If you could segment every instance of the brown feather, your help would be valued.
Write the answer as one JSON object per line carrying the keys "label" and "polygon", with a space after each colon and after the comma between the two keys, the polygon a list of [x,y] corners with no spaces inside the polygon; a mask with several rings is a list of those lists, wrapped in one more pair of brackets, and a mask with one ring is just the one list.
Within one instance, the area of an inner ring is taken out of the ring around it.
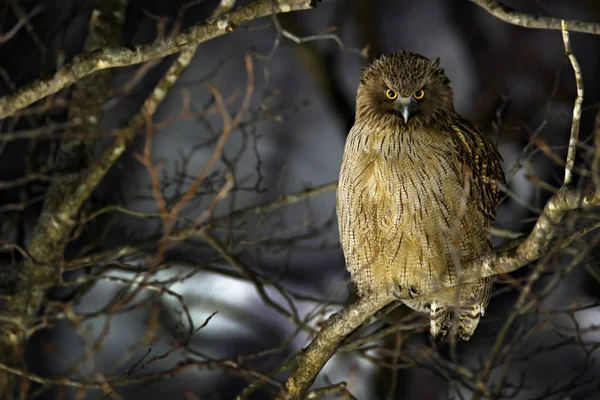
{"label": "brown feather", "polygon": [[[457,331],[465,341],[471,336],[489,300],[491,279],[440,291],[442,279],[457,280],[457,271],[463,263],[491,250],[490,224],[495,217],[498,198],[498,182],[504,183],[500,156],[489,138],[454,111],[449,80],[437,62],[413,53],[401,52],[381,57],[365,69],[358,89],[356,119],[346,142],[337,195],[337,211],[340,230],[340,238],[348,269],[360,296],[376,296],[380,293],[392,293],[413,309],[431,313],[431,331],[434,336],[447,334],[453,319],[458,321]],[[384,96],[388,88],[407,98],[420,89],[425,91],[424,99],[413,102],[413,110],[407,123],[398,112],[394,103]]]}

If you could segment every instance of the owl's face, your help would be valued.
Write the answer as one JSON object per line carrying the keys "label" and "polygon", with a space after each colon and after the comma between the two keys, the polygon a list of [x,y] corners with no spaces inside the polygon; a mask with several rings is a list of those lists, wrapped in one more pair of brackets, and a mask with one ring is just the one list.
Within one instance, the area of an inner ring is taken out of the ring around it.
{"label": "owl's face", "polygon": [[405,52],[400,52],[380,57],[364,69],[358,90],[357,101],[357,118],[362,112],[365,116],[386,117],[393,116],[407,125],[412,124],[425,124],[454,111],[451,89],[449,85],[449,81],[444,72],[439,66],[439,59],[431,60],[417,54]]}

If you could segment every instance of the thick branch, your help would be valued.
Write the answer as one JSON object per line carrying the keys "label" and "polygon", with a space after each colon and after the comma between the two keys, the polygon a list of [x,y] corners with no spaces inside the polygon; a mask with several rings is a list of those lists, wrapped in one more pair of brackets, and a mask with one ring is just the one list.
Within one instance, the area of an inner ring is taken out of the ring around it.
{"label": "thick branch", "polygon": [[175,36],[160,38],[149,44],[135,46],[133,49],[122,47],[105,47],[93,52],[81,54],[70,63],[50,77],[44,78],[22,88],[14,94],[0,98],[0,118],[4,118],[29,105],[70,85],[84,77],[100,70],[137,64],[151,60],[162,58],[180,51],[189,46],[194,46],[232,31],[237,27],[255,19],[270,15],[274,12],[281,13],[310,9],[315,0],[257,0],[247,5],[223,14],[215,19],[210,19],[205,23],[190,28]]}
{"label": "thick branch", "polygon": [[[532,231],[520,245],[513,249],[497,252],[482,259],[475,260],[467,264],[461,273],[461,283],[476,281],[484,277],[512,272],[542,257],[551,247],[558,231],[558,227],[564,216],[568,211],[578,209],[589,209],[600,206],[600,192],[563,189],[549,200]],[[455,286],[449,282],[444,282],[444,286]]]}
{"label": "thick branch", "polygon": [[[133,139],[136,131],[142,126],[148,116],[152,116],[161,102],[174,85],[179,77],[192,60],[196,47],[192,46],[185,49],[161,80],[138,114],[133,117],[129,124],[106,150],[100,155],[98,160],[89,168],[81,173],[77,180],[64,189],[60,201],[42,216],[36,227],[30,248],[30,253],[33,259],[25,265],[25,273],[36,271],[37,278],[29,276],[31,284],[46,282],[55,274],[52,263],[62,258],[64,248],[71,232],[77,222],[77,217],[82,207],[107,172],[126,149]],[[39,304],[32,304],[36,310]]]}
{"label": "thick branch", "polygon": [[381,296],[374,298],[361,298],[329,318],[325,326],[317,335],[307,348],[300,351],[300,358],[294,370],[286,382],[285,387],[276,399],[280,400],[300,398],[311,385],[323,366],[331,357],[345,338],[374,314],[396,299],[390,296]]}

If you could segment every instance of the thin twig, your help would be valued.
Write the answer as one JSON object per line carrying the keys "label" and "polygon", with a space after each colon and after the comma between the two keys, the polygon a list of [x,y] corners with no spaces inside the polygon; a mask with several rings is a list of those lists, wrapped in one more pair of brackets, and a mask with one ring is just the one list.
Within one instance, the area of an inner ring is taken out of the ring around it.
{"label": "thin twig", "polygon": [[33,17],[43,11],[45,7],[38,4],[25,16],[20,15],[19,20],[9,31],[0,35],[0,44],[8,42],[22,27],[26,25],[27,21],[31,20]]}
{"label": "thin twig", "polygon": [[[245,218],[251,214],[265,215],[286,206],[295,204],[304,200],[324,194],[335,190],[337,186],[337,181],[325,184],[283,196],[273,201],[247,207],[236,210],[227,215],[217,217],[203,223],[173,231],[169,239],[173,241],[182,241],[198,235],[205,229],[215,227],[224,222],[241,218]],[[67,262],[68,270],[75,269],[100,261],[116,257],[122,257],[133,254],[156,244],[156,238],[148,239],[92,254]]]}
{"label": "thin twig", "polygon": [[571,184],[576,155],[578,141],[584,91],[581,69],[577,60],[573,53],[568,30],[564,19],[561,23],[563,43],[564,43],[565,52],[570,61],[574,71],[577,90],[577,96],[573,108],[573,117],[571,127],[570,137],[565,169],[565,175],[563,185],[567,186]]}

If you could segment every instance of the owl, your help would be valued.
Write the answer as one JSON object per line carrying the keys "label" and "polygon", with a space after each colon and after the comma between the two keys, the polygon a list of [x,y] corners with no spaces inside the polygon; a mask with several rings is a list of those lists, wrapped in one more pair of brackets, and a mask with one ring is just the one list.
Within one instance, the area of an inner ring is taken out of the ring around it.
{"label": "owl", "polygon": [[[337,193],[337,213],[341,243],[348,270],[360,296],[394,295],[412,309],[430,314],[430,331],[433,337],[442,338],[450,331],[467,341],[472,336],[489,302],[492,282],[490,277],[468,284],[457,284],[458,272],[471,260],[491,251],[491,224],[495,218],[499,187],[505,180],[501,165],[501,157],[489,137],[455,111],[450,82],[439,62],[411,52],[400,52],[381,56],[364,69],[357,91],[355,121],[346,140]],[[444,280],[457,285],[443,289],[441,284]]]}

